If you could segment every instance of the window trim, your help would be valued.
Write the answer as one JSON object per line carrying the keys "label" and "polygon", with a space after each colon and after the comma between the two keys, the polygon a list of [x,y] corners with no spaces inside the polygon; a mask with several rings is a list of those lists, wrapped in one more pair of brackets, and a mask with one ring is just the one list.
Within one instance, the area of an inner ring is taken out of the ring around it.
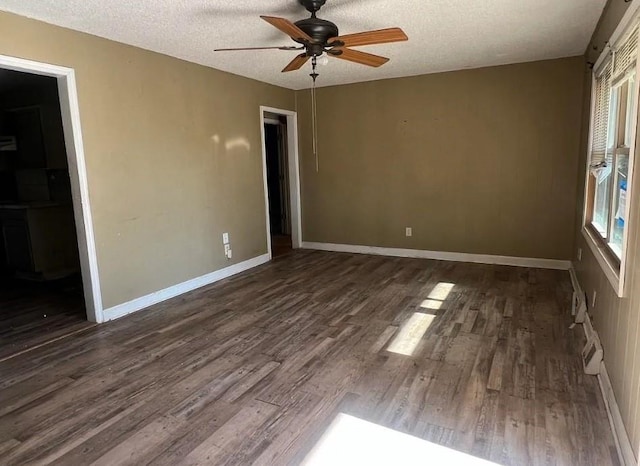
{"label": "window trim", "polygon": [[[616,291],[618,296],[622,298],[624,291],[624,274],[619,274],[622,269],[622,264],[614,260],[608,252],[608,247],[590,224],[582,226],[582,234],[586,242],[609,281]],[[623,251],[623,258],[626,252]],[[623,238],[623,246],[625,240]]]}
{"label": "window trim", "polygon": [[[591,100],[589,121],[588,150],[585,171],[585,183],[583,201],[582,234],[601,268],[619,297],[624,297],[626,293],[627,258],[628,250],[629,230],[635,226],[630,218],[635,190],[640,188],[636,186],[635,167],[636,148],[638,147],[638,116],[640,109],[639,101],[640,89],[640,54],[636,61],[635,70],[635,79],[633,85],[633,103],[635,111],[632,117],[627,182],[627,201],[625,207],[625,227],[623,233],[621,257],[618,261],[615,253],[592,225],[593,202],[590,198],[590,178],[591,174],[590,161],[592,149],[593,129],[595,107],[596,71],[601,70],[611,56],[610,51],[605,49],[597,61],[592,74]],[[638,7],[632,11],[628,11],[611,38],[611,43],[619,43],[621,39],[626,38],[628,34],[639,22]],[[612,88],[618,83],[612,83]]]}

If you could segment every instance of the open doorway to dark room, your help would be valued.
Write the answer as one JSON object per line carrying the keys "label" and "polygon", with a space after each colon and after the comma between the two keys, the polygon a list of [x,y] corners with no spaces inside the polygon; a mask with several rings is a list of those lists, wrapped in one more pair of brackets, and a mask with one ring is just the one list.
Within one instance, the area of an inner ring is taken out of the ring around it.
{"label": "open doorway to dark room", "polygon": [[4,69],[0,69],[0,360],[87,326],[83,294],[69,174],[57,82],[55,78]]}
{"label": "open doorway to dark room", "polygon": [[291,230],[290,193],[288,173],[287,136],[287,121],[285,116],[265,112],[264,121],[268,195],[269,207],[270,229],[273,257],[277,257],[292,251]]}

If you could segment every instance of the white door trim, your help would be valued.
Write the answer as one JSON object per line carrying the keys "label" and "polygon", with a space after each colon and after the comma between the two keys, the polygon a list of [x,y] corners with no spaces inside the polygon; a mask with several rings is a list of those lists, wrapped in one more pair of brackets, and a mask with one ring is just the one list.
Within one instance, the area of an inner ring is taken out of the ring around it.
{"label": "white door trim", "polygon": [[290,199],[292,246],[294,248],[300,248],[302,244],[301,205],[298,142],[298,135],[297,112],[288,110],[280,109],[264,106],[260,106],[260,124],[262,148],[262,156],[263,176],[265,200],[266,234],[267,238],[268,254],[271,259],[272,255],[272,248],[271,243],[267,177],[265,135],[264,128],[265,118],[264,113],[268,112],[286,116],[287,122],[288,169],[290,193]]}
{"label": "white door trim", "polygon": [[78,243],[87,319],[93,322],[103,322],[102,301],[98,269],[92,218],[90,206],[87,175],[85,161],[76,83],[74,70],[70,68],[8,56],[0,55],[0,68],[52,77],[57,78],[64,133],[71,184],[73,205]]}

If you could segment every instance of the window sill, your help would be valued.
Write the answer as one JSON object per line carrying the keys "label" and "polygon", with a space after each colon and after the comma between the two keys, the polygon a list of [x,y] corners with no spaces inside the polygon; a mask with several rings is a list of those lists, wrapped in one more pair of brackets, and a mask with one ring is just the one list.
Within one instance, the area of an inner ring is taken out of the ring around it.
{"label": "window sill", "polygon": [[618,297],[623,297],[623,282],[620,278],[620,274],[619,263],[611,258],[607,253],[606,248],[607,246],[597,237],[597,233],[593,232],[588,226],[583,226],[582,230],[582,234],[605,275],[616,292]]}

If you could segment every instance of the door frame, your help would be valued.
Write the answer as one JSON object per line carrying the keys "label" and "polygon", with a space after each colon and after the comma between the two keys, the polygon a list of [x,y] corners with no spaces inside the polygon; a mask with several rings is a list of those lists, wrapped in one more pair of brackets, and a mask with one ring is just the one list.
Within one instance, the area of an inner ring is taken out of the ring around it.
{"label": "door frame", "polygon": [[290,217],[291,227],[292,248],[296,249],[301,247],[302,243],[302,227],[300,179],[299,170],[298,135],[297,112],[265,106],[260,106],[260,123],[262,154],[263,180],[264,184],[265,206],[266,235],[267,239],[267,251],[270,258],[272,257],[272,251],[270,227],[269,204],[267,177],[265,132],[264,128],[265,120],[265,112],[281,115],[286,117],[287,127],[287,146],[288,164]]}
{"label": "door frame", "polygon": [[88,183],[83,143],[75,73],[74,69],[60,66],[13,57],[0,54],[0,68],[57,78],[57,80],[71,188],[74,214],[87,320],[94,322],[103,322],[103,309],[91,209],[89,197]]}
{"label": "door frame", "polygon": [[[287,152],[285,136],[287,132],[287,124],[277,119],[265,118],[264,123],[265,132],[270,126],[278,128],[278,152],[280,152],[278,158],[279,176],[283,177],[285,181],[279,180],[279,185],[281,196],[280,202],[283,209],[280,221],[280,225],[285,233],[291,236],[291,232],[292,228],[291,224],[289,176],[289,169]],[[264,138],[267,138],[266,133]]]}

